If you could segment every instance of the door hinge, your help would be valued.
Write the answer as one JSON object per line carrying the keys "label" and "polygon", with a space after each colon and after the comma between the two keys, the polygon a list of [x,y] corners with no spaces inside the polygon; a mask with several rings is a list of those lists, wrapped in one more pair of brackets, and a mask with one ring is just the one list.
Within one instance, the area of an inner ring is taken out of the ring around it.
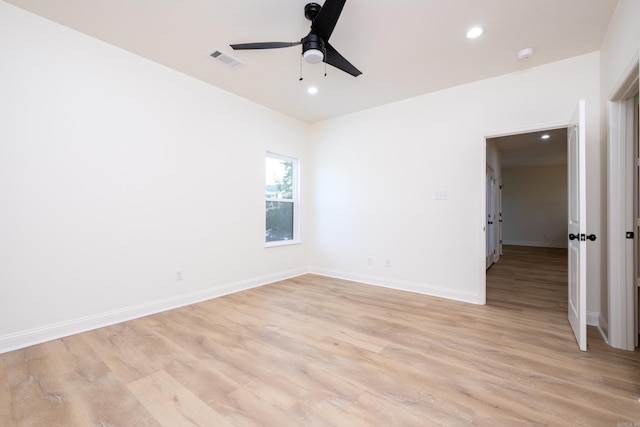
{"label": "door hinge", "polygon": [[634,239],[634,232],[626,232],[626,238],[629,239]]}

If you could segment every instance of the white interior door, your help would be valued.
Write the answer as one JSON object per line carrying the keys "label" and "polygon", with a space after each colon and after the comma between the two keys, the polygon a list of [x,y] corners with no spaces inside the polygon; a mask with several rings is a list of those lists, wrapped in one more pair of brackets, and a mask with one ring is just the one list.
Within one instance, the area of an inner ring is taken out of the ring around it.
{"label": "white interior door", "polygon": [[585,101],[580,99],[578,107],[572,118],[568,131],[568,173],[569,191],[568,224],[569,239],[568,250],[568,319],[581,351],[587,351],[586,320],[586,215],[586,173],[585,168],[586,160],[585,151],[586,141],[585,126],[586,122]]}
{"label": "white interior door", "polygon": [[502,231],[502,177],[500,177],[498,185],[498,189],[497,194],[498,194],[497,201],[498,223],[498,230],[497,234],[498,244],[498,248],[496,257],[497,261],[503,254],[503,247],[502,240],[503,242]]}
{"label": "white interior door", "polygon": [[495,212],[495,192],[496,182],[495,175],[492,169],[488,167],[486,177],[486,210],[487,214],[486,235],[486,267],[487,269],[492,265],[495,260],[496,247],[495,230],[496,217]]}

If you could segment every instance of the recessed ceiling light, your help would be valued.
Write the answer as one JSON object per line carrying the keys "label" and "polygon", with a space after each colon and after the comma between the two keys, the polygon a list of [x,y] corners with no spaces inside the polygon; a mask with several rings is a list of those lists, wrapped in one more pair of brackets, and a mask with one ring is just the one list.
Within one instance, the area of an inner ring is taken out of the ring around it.
{"label": "recessed ceiling light", "polygon": [[550,135],[546,134],[545,134],[541,136],[541,139],[545,140],[550,139]]}
{"label": "recessed ceiling light", "polygon": [[307,92],[312,95],[318,93],[318,88],[314,86],[312,86],[307,89]]}
{"label": "recessed ceiling light", "polygon": [[479,27],[474,27],[470,29],[469,29],[466,34],[466,37],[470,39],[474,39],[481,36],[484,32],[483,28]]}

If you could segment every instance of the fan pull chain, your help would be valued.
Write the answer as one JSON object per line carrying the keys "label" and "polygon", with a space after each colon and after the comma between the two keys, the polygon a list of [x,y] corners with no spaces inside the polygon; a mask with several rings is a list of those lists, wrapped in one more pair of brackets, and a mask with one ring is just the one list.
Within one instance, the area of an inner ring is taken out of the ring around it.
{"label": "fan pull chain", "polygon": [[327,64],[328,63],[324,62],[324,66],[325,70],[324,75],[326,78],[327,74]]}
{"label": "fan pull chain", "polygon": [[302,55],[300,55],[300,76],[299,81],[303,81],[302,66],[303,68],[302,61]]}

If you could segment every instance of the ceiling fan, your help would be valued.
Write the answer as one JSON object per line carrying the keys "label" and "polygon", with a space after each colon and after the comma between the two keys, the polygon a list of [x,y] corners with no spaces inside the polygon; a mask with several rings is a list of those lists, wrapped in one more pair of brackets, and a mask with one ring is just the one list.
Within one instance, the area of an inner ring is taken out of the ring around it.
{"label": "ceiling fan", "polygon": [[304,12],[306,18],[311,21],[311,29],[308,35],[296,42],[265,42],[234,44],[229,45],[235,50],[274,49],[302,45],[302,54],[306,62],[311,63],[325,62],[355,77],[362,73],[339,53],[329,42],[329,40],[344,6],[346,0],[326,0],[323,7],[316,3],[309,3],[305,5]]}

